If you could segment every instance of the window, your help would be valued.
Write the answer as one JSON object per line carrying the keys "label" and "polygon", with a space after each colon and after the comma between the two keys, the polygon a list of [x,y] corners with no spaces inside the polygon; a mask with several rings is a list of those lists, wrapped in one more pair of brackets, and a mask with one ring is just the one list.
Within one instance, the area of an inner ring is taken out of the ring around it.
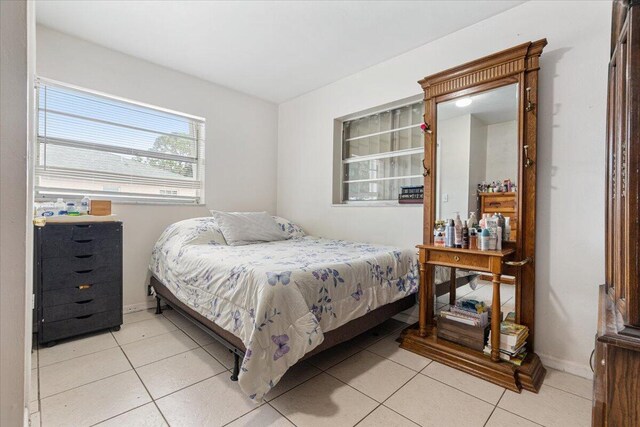
{"label": "window", "polygon": [[342,202],[371,201],[384,201],[397,200],[401,186],[421,185],[423,181],[422,169],[423,147],[424,138],[420,126],[423,121],[423,102],[416,102],[346,121],[342,125]]}
{"label": "window", "polygon": [[35,188],[37,201],[59,197],[81,198],[85,195],[95,198],[108,198],[112,200],[164,203],[203,203],[204,161],[204,119],[165,110],[45,80],[37,79],[37,134]]}

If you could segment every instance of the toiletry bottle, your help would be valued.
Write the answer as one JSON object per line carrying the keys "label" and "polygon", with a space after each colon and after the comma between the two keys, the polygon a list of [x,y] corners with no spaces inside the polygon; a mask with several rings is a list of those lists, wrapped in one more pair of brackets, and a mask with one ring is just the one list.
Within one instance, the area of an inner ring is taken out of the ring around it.
{"label": "toiletry bottle", "polygon": [[66,215],[66,205],[63,200],[63,198],[58,198],[55,204],[55,209],[56,215]]}
{"label": "toiletry bottle", "polygon": [[[501,213],[497,213],[496,215],[498,220],[498,226],[502,228],[502,229],[504,233],[505,225],[505,218]],[[503,236],[502,240],[504,240],[504,234],[503,232]]]}
{"label": "toiletry bottle", "polygon": [[489,239],[488,250],[496,250],[497,240],[497,233],[494,228],[493,230],[489,228]]}
{"label": "toiletry bottle", "polygon": [[477,250],[478,248],[478,237],[477,232],[475,228],[470,228],[469,231],[469,249]]}
{"label": "toiletry bottle", "polygon": [[90,199],[88,196],[84,196],[82,200],[81,201],[79,211],[81,215],[88,215],[90,211]]}
{"label": "toiletry bottle", "polygon": [[501,249],[502,251],[502,243],[503,231],[502,227],[498,226],[497,228],[496,243],[496,250],[500,251]]}
{"label": "toiletry bottle", "polygon": [[475,212],[471,212],[470,211],[469,216],[467,223],[468,228],[474,228],[478,223],[477,217]]}
{"label": "toiletry bottle", "polygon": [[445,243],[446,247],[451,247],[449,248],[455,247],[455,229],[454,222],[451,218],[448,223],[446,227],[445,234],[445,238],[446,242]]}
{"label": "toiletry bottle", "polygon": [[485,230],[484,228],[479,236],[480,246],[480,250],[484,251],[489,250],[489,246],[490,234],[489,230],[485,228]]}
{"label": "toiletry bottle", "polygon": [[505,233],[504,239],[505,241],[509,241],[511,237],[511,230],[510,221],[510,217],[505,217],[505,226],[504,235]]}
{"label": "toiletry bottle", "polygon": [[66,207],[67,215],[72,216],[78,216],[79,214],[79,212],[75,202],[73,201],[69,201],[68,203],[67,201]]}
{"label": "toiletry bottle", "polygon": [[455,231],[455,239],[454,243],[456,248],[461,248],[462,246],[462,230],[463,226],[459,213],[457,211],[456,216],[454,223]]}
{"label": "toiletry bottle", "polygon": [[465,221],[463,225],[462,232],[462,248],[464,249],[468,249],[469,247],[469,230],[467,225],[467,221]]}

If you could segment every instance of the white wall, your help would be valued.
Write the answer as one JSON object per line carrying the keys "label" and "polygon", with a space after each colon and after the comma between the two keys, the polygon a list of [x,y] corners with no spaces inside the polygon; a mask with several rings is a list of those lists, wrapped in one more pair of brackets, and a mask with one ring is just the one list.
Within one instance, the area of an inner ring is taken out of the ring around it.
{"label": "white wall", "polygon": [[467,114],[438,122],[438,148],[440,152],[436,169],[437,175],[438,188],[436,192],[439,196],[436,209],[438,219],[448,220],[456,218],[456,213],[460,214],[461,218],[466,218],[468,214],[468,205],[469,169],[471,134],[471,115]]}
{"label": "white wall", "polygon": [[31,225],[27,218],[28,206],[31,202],[32,192],[29,185],[29,127],[32,116],[29,109],[31,80],[29,76],[32,71],[34,55],[33,47],[35,26],[32,2],[0,2],[0,168],[2,175],[0,182],[0,285],[0,426],[21,426],[27,421],[28,411],[25,403],[29,401],[31,332],[31,247],[30,242],[32,238]]}
{"label": "white wall", "polygon": [[207,215],[207,209],[234,210],[263,210],[276,213],[277,108],[274,104],[78,39],[38,25],[37,34],[37,72],[40,76],[162,107],[206,118],[206,206],[162,206],[115,204],[113,210],[124,221],[124,305],[129,306],[144,303],[148,300],[146,296],[147,268],[152,247],[159,235],[166,226],[181,219]]}
{"label": "white wall", "polygon": [[487,182],[502,181],[510,178],[512,182],[517,183],[518,150],[517,143],[518,139],[517,132],[517,121],[510,121],[501,123],[491,124],[486,126],[486,175],[484,180]]}
{"label": "white wall", "polygon": [[[470,146],[470,157],[469,172],[468,195],[468,215],[472,211],[476,212],[476,217],[480,218],[478,205],[477,188],[478,184],[486,180],[487,168],[487,126],[473,115],[471,115]],[[514,144],[517,145],[517,140]]]}
{"label": "white wall", "polygon": [[409,247],[421,242],[422,213],[420,207],[331,207],[333,119],[420,93],[417,80],[425,76],[518,44],[546,37],[550,41],[541,58],[538,116],[537,250],[536,255],[537,296],[536,301],[536,349],[547,365],[560,367],[579,374],[589,375],[588,363],[596,327],[597,285],[604,280],[604,149],[606,91],[611,5],[609,1],[597,2],[536,1],[527,3],[283,104],[279,108],[278,177],[278,214],[295,220],[314,234],[364,241],[373,241]]}

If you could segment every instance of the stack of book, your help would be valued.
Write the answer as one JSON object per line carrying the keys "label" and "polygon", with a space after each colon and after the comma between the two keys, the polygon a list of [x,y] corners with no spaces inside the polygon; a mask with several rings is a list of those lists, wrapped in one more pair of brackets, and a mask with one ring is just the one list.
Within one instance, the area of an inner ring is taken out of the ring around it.
{"label": "stack of book", "polygon": [[[529,332],[526,326],[517,324],[509,321],[505,321],[501,323],[500,332],[500,358],[520,367],[526,356],[526,342]],[[490,332],[487,346],[485,346],[484,351],[485,354],[490,355],[492,350],[491,343],[491,334]]]}
{"label": "stack of book", "polygon": [[438,337],[463,345],[463,346],[482,351],[485,345],[490,323],[490,314],[487,306],[482,301],[470,300],[458,300],[454,307],[440,312],[440,317],[438,321]]}

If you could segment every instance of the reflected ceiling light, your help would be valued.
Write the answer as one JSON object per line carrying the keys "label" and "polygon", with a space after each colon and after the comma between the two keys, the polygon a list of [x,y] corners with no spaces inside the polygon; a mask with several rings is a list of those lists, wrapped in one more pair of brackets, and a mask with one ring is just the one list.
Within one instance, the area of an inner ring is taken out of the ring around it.
{"label": "reflected ceiling light", "polygon": [[468,106],[472,103],[472,99],[469,97],[465,97],[467,98],[462,98],[456,101],[455,105],[460,108]]}

